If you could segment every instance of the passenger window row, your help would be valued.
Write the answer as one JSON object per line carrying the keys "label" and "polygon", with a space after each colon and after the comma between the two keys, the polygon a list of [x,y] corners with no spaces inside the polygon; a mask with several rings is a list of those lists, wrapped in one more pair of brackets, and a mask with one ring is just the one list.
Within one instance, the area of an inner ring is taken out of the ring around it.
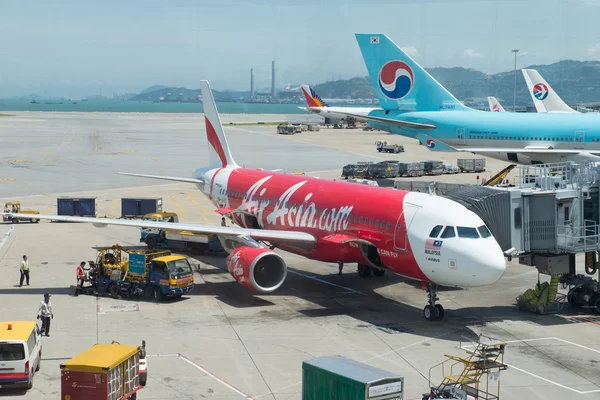
{"label": "passenger window row", "polygon": [[[571,137],[560,137],[556,138],[544,137],[536,137],[532,138],[509,136],[501,136],[473,135],[469,135],[469,139],[480,140],[512,140],[523,141],[527,140],[540,141],[547,141],[568,142],[572,142],[575,140]],[[592,138],[591,141],[594,142],[600,142],[600,138]],[[574,141],[579,142],[584,141],[580,139],[577,139]]]}

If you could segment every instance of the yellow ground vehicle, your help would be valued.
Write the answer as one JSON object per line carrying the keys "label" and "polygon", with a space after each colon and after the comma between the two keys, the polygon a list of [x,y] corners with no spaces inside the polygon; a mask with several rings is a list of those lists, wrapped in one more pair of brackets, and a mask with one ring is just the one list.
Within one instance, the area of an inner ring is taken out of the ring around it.
{"label": "yellow ground vehicle", "polygon": [[130,298],[136,296],[152,296],[157,302],[167,297],[180,297],[184,294],[193,290],[193,271],[186,257],[171,254],[170,250],[157,250],[124,248],[115,244],[115,246],[98,248],[97,260],[89,262],[90,268],[86,270],[87,279],[80,293],[95,295],[109,295],[113,297],[119,297]]}
{"label": "yellow ground vehicle", "polygon": [[[30,214],[32,215],[39,214],[39,212],[32,210],[21,210],[21,206],[20,202],[5,202],[4,213],[13,213]],[[10,222],[14,223],[25,222],[38,223],[40,219],[30,218],[19,218],[8,215],[3,215],[3,222]]]}
{"label": "yellow ground vehicle", "polygon": [[162,222],[175,222],[175,223],[179,222],[179,219],[177,214],[173,212],[161,212],[159,213],[151,213],[144,215],[143,220]]}
{"label": "yellow ground vehicle", "polygon": [[32,387],[34,375],[39,370],[40,366],[42,349],[41,339],[38,326],[35,321],[9,321],[0,323],[0,387],[4,388],[15,387],[24,387],[29,389]]}
{"label": "yellow ground vehicle", "polygon": [[[145,244],[151,249],[169,249],[179,251],[190,251],[198,254],[202,254],[206,251],[221,252],[222,248],[218,239],[211,235],[186,231],[168,230],[153,228],[141,228],[140,242]],[[177,213],[167,212],[146,214],[143,218],[144,221],[168,222],[178,223],[179,219]]]}

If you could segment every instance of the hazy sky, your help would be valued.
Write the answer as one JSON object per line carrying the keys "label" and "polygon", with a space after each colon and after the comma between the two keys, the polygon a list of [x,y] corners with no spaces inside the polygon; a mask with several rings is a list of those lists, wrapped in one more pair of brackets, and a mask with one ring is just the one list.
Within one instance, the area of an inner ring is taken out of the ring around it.
{"label": "hazy sky", "polygon": [[513,48],[520,49],[517,66],[552,62],[567,58],[581,60],[600,60],[600,0],[462,0],[373,0],[258,0],[252,1],[206,0],[70,0],[2,1],[0,16],[0,98],[34,93],[75,97],[97,93],[137,92],[153,84],[198,88],[198,79],[209,79],[214,89],[249,89],[249,68],[254,67],[256,87],[269,87],[271,59],[277,63],[277,85],[323,82],[333,76],[346,78],[367,73],[353,34],[357,32],[387,34],[425,66],[456,66],[471,67],[490,73],[513,70]]}

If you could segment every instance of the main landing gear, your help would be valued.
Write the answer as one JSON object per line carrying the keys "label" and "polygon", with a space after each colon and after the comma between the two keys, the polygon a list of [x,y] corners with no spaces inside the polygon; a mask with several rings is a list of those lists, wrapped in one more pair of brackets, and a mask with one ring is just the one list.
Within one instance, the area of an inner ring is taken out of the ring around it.
{"label": "main landing gear", "polygon": [[428,299],[428,305],[425,306],[423,312],[425,318],[429,321],[441,320],[444,316],[444,308],[440,304],[436,304],[436,301],[440,299],[437,296],[437,285],[431,283],[427,283],[426,288]]}

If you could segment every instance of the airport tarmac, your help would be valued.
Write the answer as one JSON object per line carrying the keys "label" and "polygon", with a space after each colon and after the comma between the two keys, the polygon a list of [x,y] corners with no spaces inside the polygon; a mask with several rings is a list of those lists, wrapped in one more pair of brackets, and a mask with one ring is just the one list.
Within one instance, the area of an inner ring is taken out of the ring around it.
{"label": "airport tarmac", "polygon": [[[429,323],[421,315],[427,296],[418,283],[396,276],[358,278],[355,265],[346,265],[343,275],[337,275],[337,265],[315,262],[282,252],[289,267],[288,279],[277,293],[266,295],[253,294],[236,283],[226,270],[223,256],[189,256],[195,270],[196,290],[180,300],[158,304],[141,299],[129,301],[85,296],[73,297],[76,265],[82,260],[95,260],[95,246],[139,244],[139,229],[121,227],[96,228],[87,224],[42,223],[36,224],[0,224],[0,295],[0,321],[35,318],[43,293],[50,292],[55,315],[49,338],[44,337],[42,364],[32,389],[26,393],[0,391],[0,395],[32,399],[58,398],[60,391],[60,363],[97,343],[116,341],[132,345],[147,340],[149,381],[137,399],[301,399],[302,361],[323,355],[342,355],[405,376],[405,399],[418,399],[428,391],[430,368],[444,360],[444,354],[462,356],[479,334],[508,342],[505,361],[510,367],[501,373],[501,399],[600,399],[600,316],[566,309],[559,315],[538,315],[516,310],[515,297],[534,286],[538,278],[536,270],[511,261],[504,277],[494,285],[470,290],[440,289],[439,297],[447,312],[444,321]],[[39,162],[31,173],[12,164],[0,164],[0,176],[11,175],[14,181],[0,181],[0,202],[19,199],[25,207],[48,213],[56,212],[56,196],[97,197],[98,216],[119,216],[121,197],[163,197],[165,210],[178,212],[184,222],[219,224],[213,206],[190,184],[175,184],[113,176],[117,170],[185,176],[201,165],[206,155],[201,118],[194,116],[185,121],[173,120],[173,115],[150,115],[144,123],[144,115],[122,116],[130,121],[113,132],[134,151],[105,155],[111,164],[100,167],[100,158],[89,165],[73,163],[74,158],[61,144],[60,122],[73,118],[87,131],[93,118],[56,114],[53,133],[43,140],[29,139],[28,146],[16,140],[10,145],[15,158],[38,152],[54,152],[62,171],[82,169],[64,176]],[[326,129],[289,136],[276,135],[274,126],[225,126],[235,159],[246,157],[258,168],[262,160],[277,169],[276,161],[293,164],[294,170],[337,180],[342,164],[368,158],[441,159],[410,140],[377,132]],[[38,138],[45,133],[40,118],[52,119],[42,114],[14,124],[23,136],[31,130]],[[381,138],[406,146],[405,154],[377,154],[373,143]],[[23,253],[28,255],[31,267],[31,286],[18,288],[18,266]],[[81,134],[78,145],[84,159],[93,153],[93,138]],[[438,178],[475,183],[475,174],[460,174]],[[157,137],[171,138],[167,148],[152,144]],[[441,382],[441,369],[431,369],[432,384]],[[503,168],[503,163],[487,160],[493,171]],[[119,143],[106,140],[102,145],[116,151]],[[10,131],[0,119],[1,140]],[[147,128],[156,138],[144,139]],[[144,159],[155,156],[160,159],[144,164]],[[110,113],[102,124],[110,127]],[[103,174],[99,182],[85,182]],[[91,149],[82,144],[91,139]],[[448,161],[457,157],[448,152]]]}

